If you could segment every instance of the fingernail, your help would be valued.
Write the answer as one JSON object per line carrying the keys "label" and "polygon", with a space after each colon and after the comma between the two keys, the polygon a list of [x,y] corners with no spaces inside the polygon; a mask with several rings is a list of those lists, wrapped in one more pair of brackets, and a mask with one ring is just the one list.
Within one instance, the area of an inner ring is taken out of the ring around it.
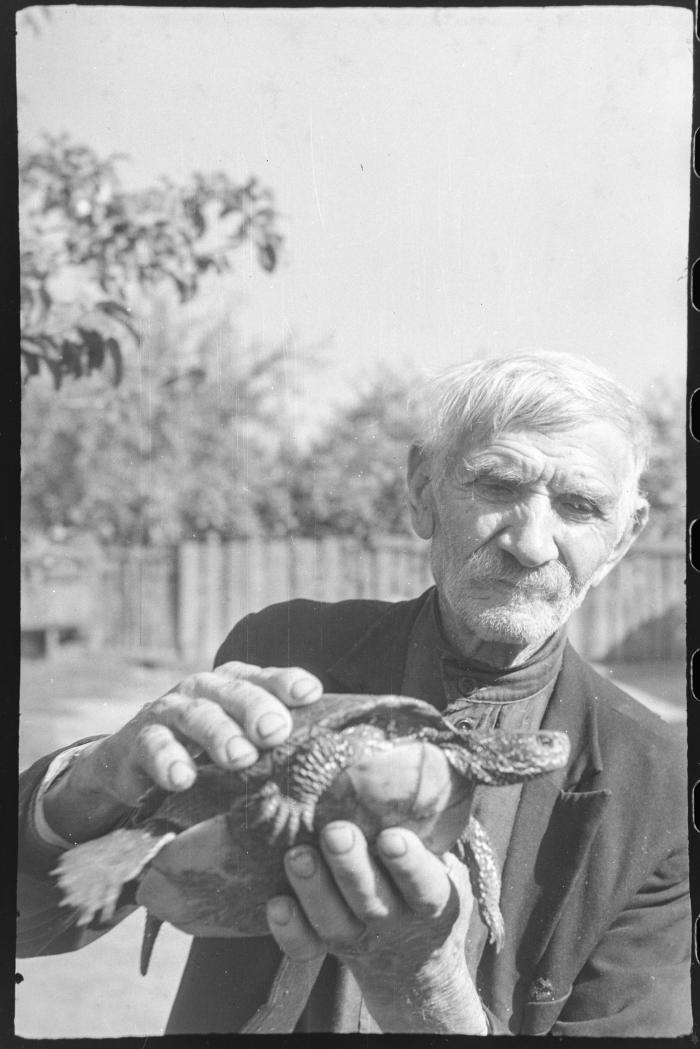
{"label": "fingernail", "polygon": [[380,843],[378,843],[382,853],[389,858],[397,858],[405,854],[407,850],[407,842],[405,837],[401,831],[397,829],[388,829],[382,832]]}
{"label": "fingernail", "polygon": [[226,745],[226,754],[229,762],[233,763],[248,759],[252,756],[256,756],[257,752],[251,743],[243,737],[237,736],[231,738]]}
{"label": "fingernail", "polygon": [[285,896],[268,900],[268,916],[275,924],[284,925],[288,924],[292,917],[292,908],[289,900]]}
{"label": "fingernail", "polygon": [[194,782],[195,774],[188,764],[182,761],[174,761],[168,769],[168,775],[170,782],[174,788],[178,789],[188,787]]}
{"label": "fingernail", "polygon": [[279,731],[282,727],[286,725],[286,719],[281,715],[271,712],[262,715],[258,720],[256,724],[256,731],[261,738],[266,738]]}
{"label": "fingernail", "polygon": [[302,877],[311,877],[316,871],[317,865],[315,853],[304,847],[299,849],[293,850],[288,854],[288,862],[293,872]]}
{"label": "fingernail", "polygon": [[291,689],[291,696],[297,701],[302,701],[312,695],[318,693],[320,696],[320,689],[318,683],[311,681],[306,677],[295,682]]}
{"label": "fingernail", "polygon": [[350,826],[342,825],[328,826],[323,831],[324,842],[332,852],[340,854],[349,851],[353,844],[355,839],[354,832]]}

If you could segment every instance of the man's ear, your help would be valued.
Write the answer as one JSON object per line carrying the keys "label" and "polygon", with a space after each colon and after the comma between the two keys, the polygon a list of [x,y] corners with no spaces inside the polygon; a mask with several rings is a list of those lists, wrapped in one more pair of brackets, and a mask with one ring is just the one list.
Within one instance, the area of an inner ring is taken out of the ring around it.
{"label": "man's ear", "polygon": [[433,535],[435,527],[435,517],[429,465],[424,452],[414,443],[409,450],[407,478],[411,519],[414,530],[421,539],[430,539]]}
{"label": "man's ear", "polygon": [[606,561],[596,572],[591,583],[591,587],[597,586],[621,560],[646,526],[649,516],[649,505],[646,499],[640,498],[634,511],[631,516],[623,533]]}

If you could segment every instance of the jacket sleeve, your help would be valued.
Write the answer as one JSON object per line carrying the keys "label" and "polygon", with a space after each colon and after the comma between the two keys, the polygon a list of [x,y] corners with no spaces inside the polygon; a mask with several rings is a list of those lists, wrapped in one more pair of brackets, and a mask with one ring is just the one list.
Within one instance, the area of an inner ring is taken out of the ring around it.
{"label": "jacket sleeve", "polygon": [[17,913],[17,956],[24,957],[62,953],[83,947],[105,933],[134,910],[133,906],[120,907],[108,924],[94,921],[87,927],[77,926],[77,910],[61,905],[61,894],[51,873],[64,850],[43,840],[37,831],[34,820],[34,807],[37,792],[52,761],[62,751],[56,751],[40,759],[19,777]]}
{"label": "jacket sleeve", "polygon": [[[61,895],[51,874],[63,849],[45,842],[37,832],[33,815],[36,795],[52,760],[67,747],[41,758],[19,777],[17,918],[17,956],[26,957],[63,953],[79,949],[101,936],[135,910],[133,905],[118,908],[109,923],[92,922],[87,928],[77,926],[77,911],[61,904]],[[230,659],[246,659],[248,624],[252,617],[246,617],[233,630],[217,655],[215,666]],[[83,743],[99,736],[77,741]]]}
{"label": "jacket sleeve", "polygon": [[667,1037],[688,1035],[692,1030],[690,979],[690,956],[692,929],[687,870],[687,845],[685,841],[670,853],[605,933],[575,981],[569,998],[549,1032],[554,1035],[613,1037]]}

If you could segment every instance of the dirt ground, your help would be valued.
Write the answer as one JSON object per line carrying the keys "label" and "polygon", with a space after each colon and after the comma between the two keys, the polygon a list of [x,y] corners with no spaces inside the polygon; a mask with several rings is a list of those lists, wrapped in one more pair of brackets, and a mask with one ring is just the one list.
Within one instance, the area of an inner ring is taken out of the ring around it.
{"label": "dirt ground", "polygon": [[[17,970],[24,977],[16,992],[15,1032],[25,1038],[108,1037],[161,1035],[189,949],[190,938],[166,925],[162,927],[148,975],[142,978],[137,965],[144,917],[138,911],[106,936],[74,954],[17,960]],[[115,730],[145,702],[164,693],[191,670],[207,668],[178,664],[143,666],[109,654],[94,656],[68,649],[51,660],[24,661],[21,669],[20,769],[26,768],[40,756],[85,736]],[[642,664],[597,668],[684,732],[685,709],[684,667],[670,664]]]}

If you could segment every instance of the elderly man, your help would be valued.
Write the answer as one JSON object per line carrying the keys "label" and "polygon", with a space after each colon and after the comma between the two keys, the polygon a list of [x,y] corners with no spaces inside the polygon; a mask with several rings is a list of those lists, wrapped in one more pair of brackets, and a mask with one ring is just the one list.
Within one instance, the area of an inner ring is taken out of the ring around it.
{"label": "elderly man", "polygon": [[318,849],[300,844],[284,860],[292,894],[268,901],[269,936],[249,939],[195,939],[168,1027],[169,1032],[241,1031],[266,1000],[282,959],[325,959],[297,1021],[296,1030],[559,1034],[608,1036],[675,1035],[690,1032],[685,757],[662,722],[593,672],[565,641],[566,622],[587,592],[611,571],[643,528],[649,511],[638,487],[649,439],[637,403],[605,374],[582,360],[556,354],[525,354],[458,366],[427,384],[416,400],[421,422],[409,458],[408,485],[413,528],[430,542],[435,587],[417,599],[395,603],[355,600],[332,604],[298,600],[248,616],[235,627],[217,654],[217,669],[188,678],[114,734],[38,762],[23,778],[20,949],[29,955],[75,949],[101,932],[79,929],[70,910],[60,907],[49,873],[61,849],[100,835],[124,820],[144,789],[153,783],[176,792],[191,786],[197,773],[190,753],[202,748],[221,767],[241,770],[288,736],[291,706],[321,701],[325,692],[401,693],[429,701],[458,726],[564,730],[572,743],[567,768],[523,785],[477,788],[476,812],[492,839],[502,871],[506,943],[499,954],[487,942],[462,867],[453,856],[436,857],[407,829],[383,831],[372,855],[358,827],[341,821],[326,826]]}

